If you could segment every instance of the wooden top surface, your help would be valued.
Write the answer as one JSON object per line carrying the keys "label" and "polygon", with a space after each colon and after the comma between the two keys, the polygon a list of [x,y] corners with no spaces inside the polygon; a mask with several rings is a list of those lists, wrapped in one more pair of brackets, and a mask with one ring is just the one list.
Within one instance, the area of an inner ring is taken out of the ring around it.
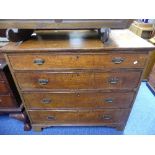
{"label": "wooden top surface", "polygon": [[45,35],[38,35],[38,36],[24,42],[20,43],[14,43],[12,42],[2,48],[2,52],[22,52],[29,51],[33,52],[50,51],[70,51],[74,50],[74,51],[78,50],[83,51],[87,50],[91,51],[95,49],[96,50],[132,50],[130,49],[137,50],[150,50],[155,49],[155,46],[143,39],[137,36],[133,33],[128,30],[112,30],[108,42],[104,43],[102,43],[98,36],[97,32],[93,31],[62,31],[60,32],[56,31],[52,31],[51,34]]}
{"label": "wooden top surface", "polygon": [[130,24],[131,24],[133,20],[131,19],[34,19],[17,19],[12,20],[10,19],[1,19],[0,22],[0,29],[14,28],[25,29],[93,29],[105,27],[118,29],[128,28]]}

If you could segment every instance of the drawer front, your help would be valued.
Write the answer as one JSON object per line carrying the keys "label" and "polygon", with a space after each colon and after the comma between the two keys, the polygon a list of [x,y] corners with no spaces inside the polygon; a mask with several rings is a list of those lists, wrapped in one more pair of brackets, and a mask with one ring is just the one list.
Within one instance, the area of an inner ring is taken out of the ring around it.
{"label": "drawer front", "polygon": [[8,95],[0,95],[0,108],[16,108],[15,101],[16,100],[13,100],[12,96]]}
{"label": "drawer front", "polygon": [[5,82],[4,81],[0,81],[0,93],[8,93],[9,91]]}
{"label": "drawer front", "polygon": [[9,55],[9,59],[12,66],[14,70],[42,70],[61,69],[69,69],[67,68],[75,69],[87,68],[85,69],[99,68],[142,68],[144,67],[147,55],[145,54],[118,54],[112,53],[114,54],[63,54],[39,55],[40,54],[34,55],[27,55],[29,54],[21,55]]}
{"label": "drawer front", "polygon": [[37,124],[58,124],[58,125],[65,124],[91,124],[114,123],[119,123],[124,122],[127,118],[129,110],[109,110],[105,109],[107,110],[86,111],[29,111],[30,116],[32,123]]}
{"label": "drawer front", "polygon": [[60,109],[67,108],[129,108],[133,100],[134,94],[134,92],[124,93],[116,93],[118,92],[112,93],[99,93],[92,92],[88,93],[23,93],[23,95],[27,109],[49,109],[56,108]]}
{"label": "drawer front", "polygon": [[137,87],[140,78],[141,72],[128,71],[128,72],[102,73],[104,72],[96,73],[90,73],[86,72],[76,73],[49,73],[41,72],[37,73],[33,72],[17,73],[15,75],[19,84],[19,85],[22,90],[37,89],[64,89],[98,89],[96,88],[103,89],[111,89],[122,88],[132,89],[136,87]]}

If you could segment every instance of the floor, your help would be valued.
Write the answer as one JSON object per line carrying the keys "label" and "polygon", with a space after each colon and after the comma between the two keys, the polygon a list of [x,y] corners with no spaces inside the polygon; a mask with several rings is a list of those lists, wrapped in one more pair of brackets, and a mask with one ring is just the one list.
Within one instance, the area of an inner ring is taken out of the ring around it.
{"label": "floor", "polygon": [[145,82],[142,82],[140,88],[140,89],[131,113],[124,131],[118,131],[112,128],[102,127],[54,127],[45,129],[41,132],[27,131],[23,131],[23,124],[19,121],[12,119],[11,119],[7,116],[0,116],[0,134],[3,135],[54,135],[154,135],[155,133],[155,97],[148,87],[147,86]]}

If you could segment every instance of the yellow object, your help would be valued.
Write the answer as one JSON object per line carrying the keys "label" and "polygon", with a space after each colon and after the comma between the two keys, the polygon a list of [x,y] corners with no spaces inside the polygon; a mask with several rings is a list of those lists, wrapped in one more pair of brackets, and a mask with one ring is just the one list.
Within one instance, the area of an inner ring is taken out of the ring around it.
{"label": "yellow object", "polygon": [[155,35],[153,38],[149,39],[150,42],[154,44],[155,44]]}
{"label": "yellow object", "polygon": [[152,33],[154,30],[154,26],[155,25],[146,23],[142,23],[135,21],[131,24],[131,25],[129,29],[131,31],[137,35],[145,39],[150,39],[152,35]]}

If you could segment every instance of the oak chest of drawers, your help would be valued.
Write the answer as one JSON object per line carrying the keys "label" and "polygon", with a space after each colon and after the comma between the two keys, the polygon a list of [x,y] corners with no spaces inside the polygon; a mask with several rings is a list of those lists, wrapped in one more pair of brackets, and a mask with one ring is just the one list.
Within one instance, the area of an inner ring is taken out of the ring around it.
{"label": "oak chest of drawers", "polygon": [[18,43],[11,43],[2,50],[4,52],[13,76],[30,119],[32,126],[35,130],[40,130],[43,128],[51,126],[64,126],[68,125],[79,126],[106,126],[115,127],[120,130],[124,129],[140,84],[142,73],[147,61],[148,54],[154,47],[128,30],[112,30],[108,42],[103,44],[98,37],[96,31],[51,31],[50,36],[49,34],[39,35],[27,41]]}

